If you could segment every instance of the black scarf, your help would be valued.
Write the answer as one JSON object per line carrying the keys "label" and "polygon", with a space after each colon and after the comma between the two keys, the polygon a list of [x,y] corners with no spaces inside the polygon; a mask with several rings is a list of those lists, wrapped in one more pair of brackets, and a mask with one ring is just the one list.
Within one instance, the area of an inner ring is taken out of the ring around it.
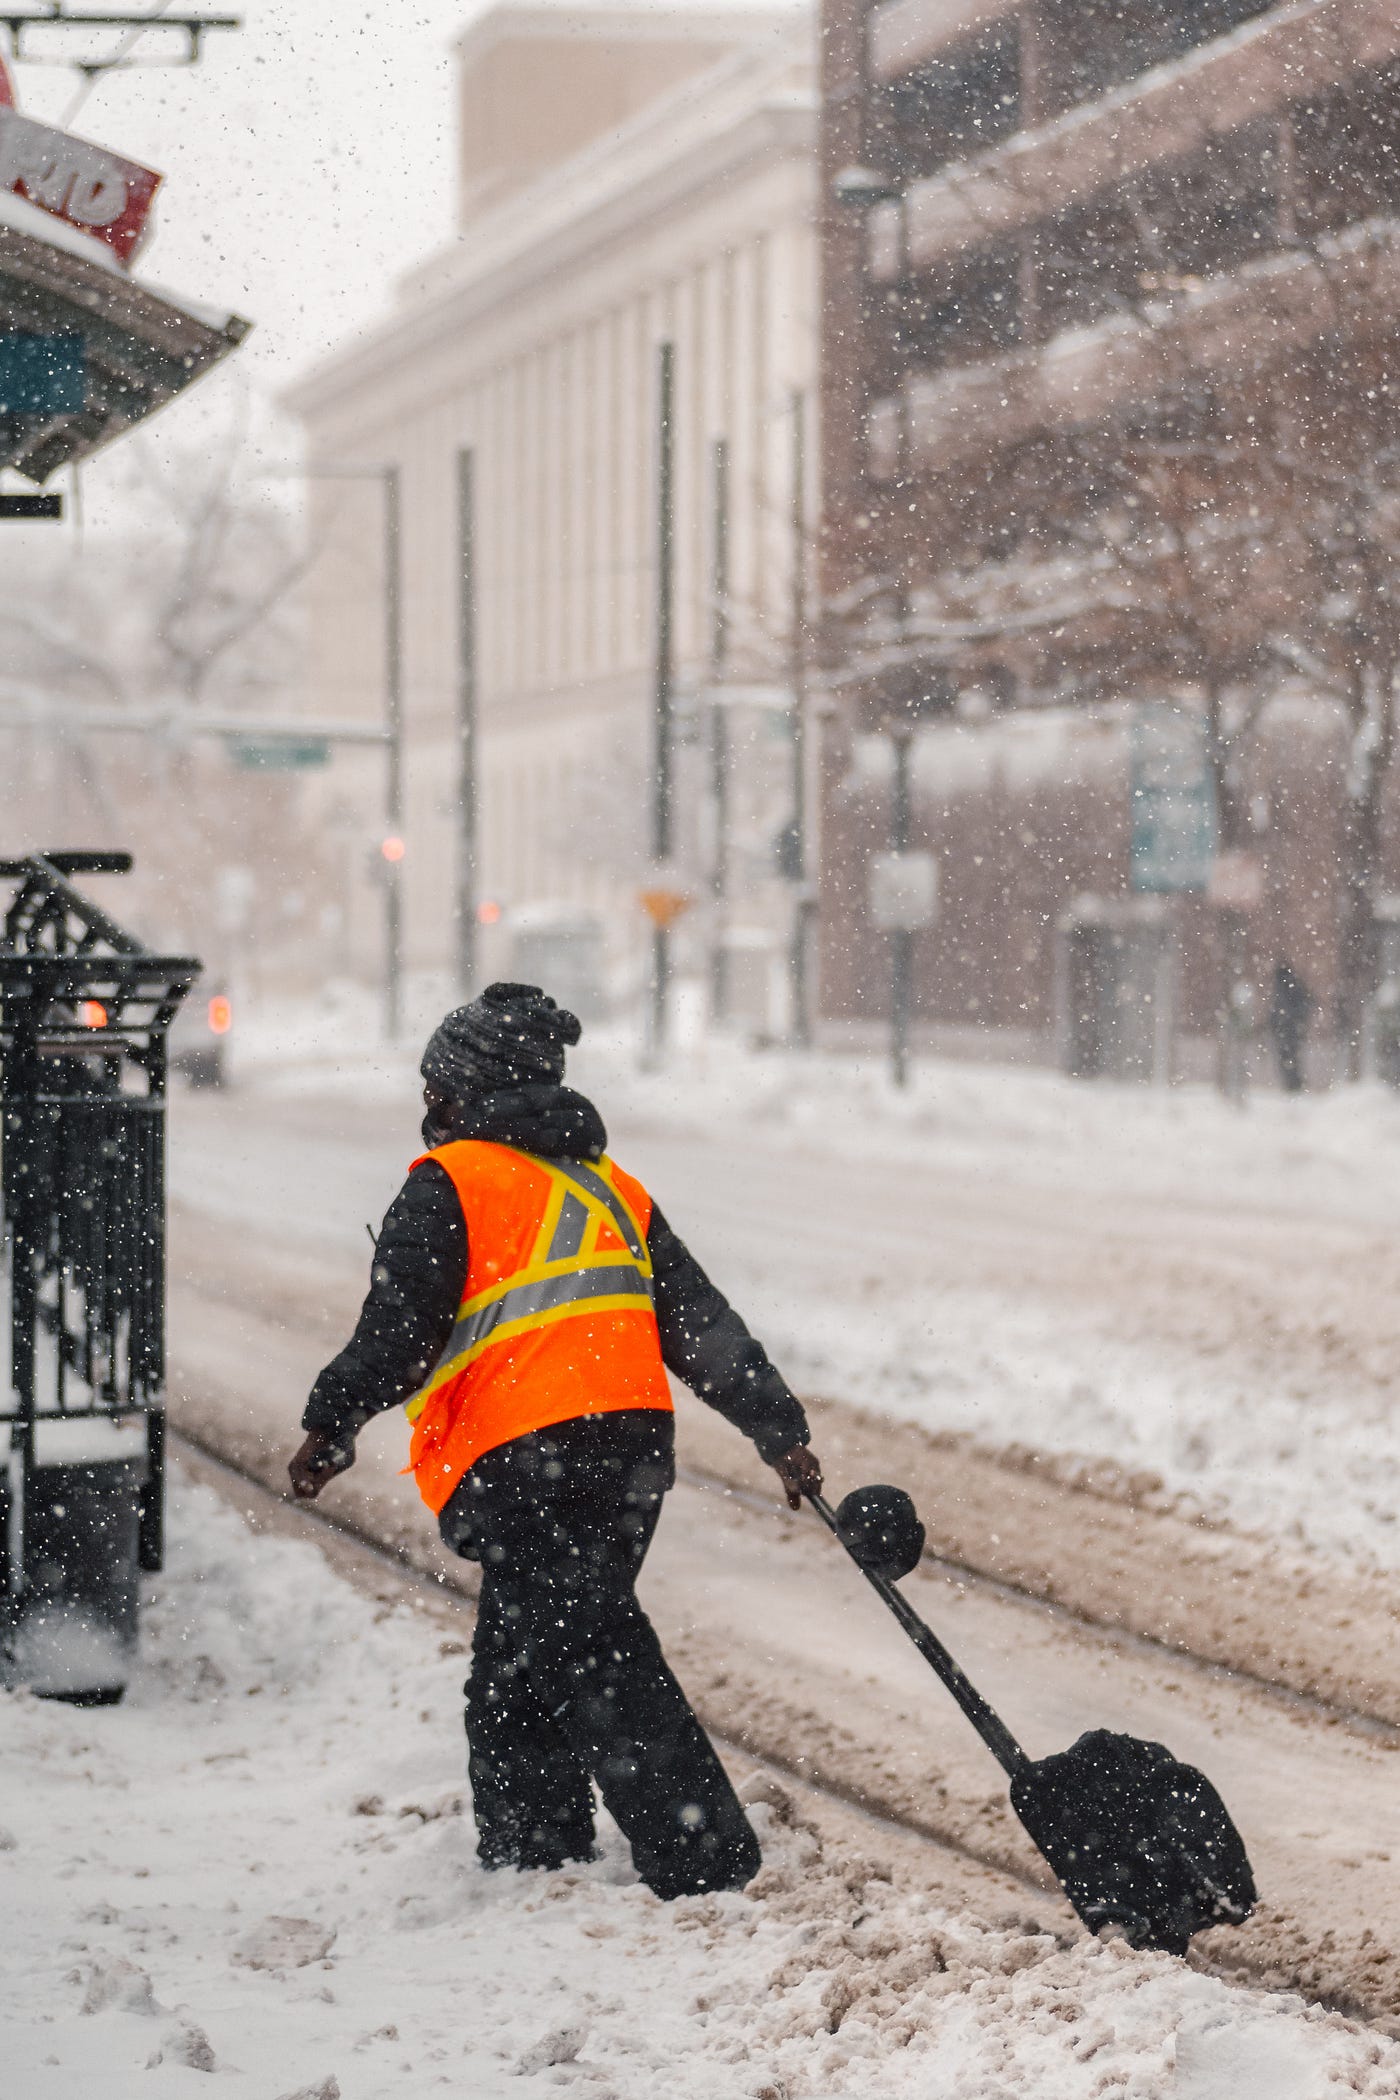
{"label": "black scarf", "polygon": [[487,1093],[465,1102],[455,1101],[429,1113],[423,1124],[423,1138],[430,1148],[455,1140],[472,1139],[507,1145],[541,1157],[598,1160],[606,1149],[608,1134],[595,1106],[577,1091],[559,1084],[543,1082]]}

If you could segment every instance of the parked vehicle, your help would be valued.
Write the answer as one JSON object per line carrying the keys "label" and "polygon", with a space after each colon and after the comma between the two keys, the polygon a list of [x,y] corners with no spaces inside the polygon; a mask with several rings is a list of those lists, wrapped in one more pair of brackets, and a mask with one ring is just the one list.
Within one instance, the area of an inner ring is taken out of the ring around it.
{"label": "parked vehicle", "polygon": [[227,989],[217,985],[209,989],[207,996],[186,1001],[176,1013],[169,1035],[169,1069],[182,1074],[194,1087],[223,1087],[229,1083],[231,1040],[233,1028],[233,1002]]}

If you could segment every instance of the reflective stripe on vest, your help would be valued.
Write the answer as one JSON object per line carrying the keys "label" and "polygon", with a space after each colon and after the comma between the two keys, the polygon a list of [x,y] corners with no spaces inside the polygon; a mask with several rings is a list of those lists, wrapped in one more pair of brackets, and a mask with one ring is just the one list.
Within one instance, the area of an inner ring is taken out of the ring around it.
{"label": "reflective stripe on vest", "polygon": [[[551,1178],[552,1189],[527,1265],[503,1282],[464,1301],[447,1344],[431,1376],[405,1410],[415,1423],[435,1390],[467,1369],[486,1349],[537,1328],[580,1315],[654,1311],[653,1270],[645,1235],[618,1189],[594,1169],[573,1160],[563,1162],[525,1155]],[[598,1251],[599,1231],[609,1225],[625,1243],[617,1252]]]}

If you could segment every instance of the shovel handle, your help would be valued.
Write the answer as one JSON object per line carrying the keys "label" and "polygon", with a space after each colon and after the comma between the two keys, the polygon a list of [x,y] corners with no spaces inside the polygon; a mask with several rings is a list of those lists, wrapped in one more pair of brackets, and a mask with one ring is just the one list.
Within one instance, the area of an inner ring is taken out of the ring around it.
{"label": "shovel handle", "polygon": [[[1006,1773],[1014,1778],[1028,1762],[1026,1753],[941,1642],[893,1584],[855,1560],[858,1567],[950,1693]],[[823,1523],[842,1544],[835,1512],[821,1493],[807,1491],[807,1498]]]}

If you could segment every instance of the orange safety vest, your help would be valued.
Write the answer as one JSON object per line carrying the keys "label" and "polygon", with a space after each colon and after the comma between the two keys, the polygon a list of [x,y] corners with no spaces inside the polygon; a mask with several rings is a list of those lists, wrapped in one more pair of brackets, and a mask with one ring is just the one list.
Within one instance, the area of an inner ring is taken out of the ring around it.
{"label": "orange safety vest", "polygon": [[468,1238],[468,1273],[456,1323],[437,1365],[406,1411],[414,1425],[409,1465],[428,1508],[439,1512],[476,1459],[502,1443],[576,1417],[626,1409],[673,1410],[653,1302],[652,1264],[646,1240],[653,1204],[643,1187],[606,1157],[595,1164],[546,1159],[491,1142],[460,1139],[424,1154],[447,1172],[460,1200]]}

